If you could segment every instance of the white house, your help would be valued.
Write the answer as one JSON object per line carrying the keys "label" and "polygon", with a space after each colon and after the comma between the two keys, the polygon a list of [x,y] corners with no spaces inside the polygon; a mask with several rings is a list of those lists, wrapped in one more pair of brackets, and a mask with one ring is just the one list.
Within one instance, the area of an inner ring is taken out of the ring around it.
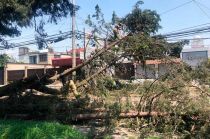
{"label": "white house", "polygon": [[55,58],[67,58],[71,57],[70,55],[62,53],[54,52],[52,48],[36,51],[30,51],[29,48],[25,47],[20,47],[19,50],[19,62],[33,64],[52,64],[52,59]]}
{"label": "white house", "polygon": [[199,65],[203,62],[209,59],[207,58],[210,58],[210,48],[204,45],[203,39],[198,36],[197,36],[190,42],[190,46],[186,46],[189,48],[184,48],[181,53],[180,56],[183,62],[184,62],[189,65],[193,67],[195,67]]}

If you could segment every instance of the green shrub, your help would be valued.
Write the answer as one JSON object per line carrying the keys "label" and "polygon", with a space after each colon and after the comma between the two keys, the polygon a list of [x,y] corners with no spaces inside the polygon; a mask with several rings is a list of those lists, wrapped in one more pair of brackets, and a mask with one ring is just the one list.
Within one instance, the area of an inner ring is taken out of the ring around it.
{"label": "green shrub", "polygon": [[62,125],[58,123],[54,122],[50,123],[51,122],[45,122],[29,121],[25,121],[5,120],[0,120],[0,139],[85,139],[86,137],[78,131],[70,126],[66,125]]}

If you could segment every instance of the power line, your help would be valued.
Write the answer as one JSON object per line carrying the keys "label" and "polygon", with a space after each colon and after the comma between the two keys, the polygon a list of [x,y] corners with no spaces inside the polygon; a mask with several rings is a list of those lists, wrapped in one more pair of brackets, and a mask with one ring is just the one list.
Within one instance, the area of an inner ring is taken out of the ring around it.
{"label": "power line", "polygon": [[[198,27],[202,27],[206,25],[210,25],[210,23],[206,23],[204,24],[196,25],[194,26],[181,29],[174,31],[168,32],[167,34],[178,32],[183,31],[185,31],[189,29],[193,29]],[[166,34],[166,33],[165,32],[165,34]]]}
{"label": "power line", "polygon": [[[169,39],[166,41],[179,41],[190,40],[188,41],[194,40],[198,40],[195,38],[187,38],[185,39]],[[210,40],[210,38],[208,37],[206,38],[198,38],[201,40]]]}
{"label": "power line", "polygon": [[178,37],[183,36],[187,36],[196,34],[201,33],[205,33],[210,32],[210,26],[207,26],[205,27],[192,29],[179,32],[177,32],[165,34],[161,35],[167,38]]}
{"label": "power line", "polygon": [[210,10],[210,7],[209,7],[202,3],[198,1],[196,2],[198,3],[202,6],[209,10]]}
{"label": "power line", "polygon": [[[62,41],[66,39],[74,37],[71,35],[73,34],[72,31],[68,31],[66,32],[60,33],[47,36],[48,37],[44,38],[42,42],[52,42],[56,43]],[[0,46],[0,50],[2,50],[12,48],[21,47],[31,45],[36,45],[38,41],[35,39],[31,40],[30,40],[17,43],[8,43],[8,45],[6,46]],[[77,31],[79,30],[75,31],[75,35],[76,39],[81,39],[85,37],[84,34],[84,32],[82,31]],[[94,36],[94,38],[92,35],[92,39],[103,40],[103,38],[98,37]],[[85,33],[85,35],[89,36],[90,35],[89,33]]]}
{"label": "power line", "polygon": [[193,1],[195,4],[203,13],[209,20],[210,18],[210,16],[205,12],[207,11],[203,10],[203,8],[199,5],[200,4],[196,2],[198,1],[194,0]]}
{"label": "power line", "polygon": [[175,7],[171,9],[167,10],[166,11],[161,13],[160,15],[163,15],[175,10],[189,4],[193,2],[193,0],[189,0],[191,1],[186,2]]}

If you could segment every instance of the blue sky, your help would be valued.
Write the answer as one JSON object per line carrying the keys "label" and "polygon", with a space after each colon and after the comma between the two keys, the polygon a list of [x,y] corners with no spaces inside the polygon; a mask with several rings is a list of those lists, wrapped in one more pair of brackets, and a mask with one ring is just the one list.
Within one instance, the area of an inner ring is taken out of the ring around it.
{"label": "blue sky", "polygon": [[[155,10],[161,15],[161,20],[160,25],[161,23],[162,29],[158,31],[161,33],[167,33],[173,31],[206,23],[210,23],[210,0],[195,0],[201,3],[206,6],[202,6],[202,11],[193,1],[187,0],[144,0],[144,4],[140,6],[144,9],[148,9]],[[132,10],[133,6],[138,0],[75,0],[76,4],[80,6],[80,10],[78,12],[76,21],[78,29],[84,29],[84,21],[87,17],[88,14],[94,13],[94,8],[97,3],[102,10],[107,21],[111,19],[112,12],[115,11],[119,17],[123,17]],[[56,25],[50,24],[46,25],[45,29],[49,34],[53,34],[58,33],[59,30],[63,31],[67,31],[71,30],[71,21],[70,17],[66,18],[67,19],[63,19]],[[34,35],[34,28],[28,28],[26,29],[22,29],[22,35],[17,38],[7,38],[12,42],[20,42],[28,40],[33,39]],[[68,39],[64,41],[53,45],[56,51],[64,51],[71,48],[71,41],[72,40]],[[171,11],[164,14],[161,14],[182,4],[188,2],[190,2],[182,7],[181,7]],[[210,34],[198,34],[202,36],[204,35],[206,36]],[[16,50],[11,50],[10,51],[15,54]],[[31,48],[36,49],[36,46],[31,46]]]}

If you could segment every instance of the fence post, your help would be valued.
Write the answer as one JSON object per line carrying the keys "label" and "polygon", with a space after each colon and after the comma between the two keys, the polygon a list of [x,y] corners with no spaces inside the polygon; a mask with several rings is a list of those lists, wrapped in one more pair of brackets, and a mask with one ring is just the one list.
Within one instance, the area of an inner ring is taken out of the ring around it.
{"label": "fence post", "polygon": [[155,78],[158,79],[159,75],[159,64],[157,62],[155,65]]}
{"label": "fence post", "polygon": [[46,69],[47,71],[46,65],[44,65],[44,74],[46,74]]}
{"label": "fence post", "polygon": [[24,74],[24,78],[27,78],[28,76],[28,66],[25,66]]}
{"label": "fence post", "polygon": [[4,85],[7,85],[8,81],[8,77],[7,68],[7,64],[5,64],[4,69]]}
{"label": "fence post", "polygon": [[138,78],[137,71],[137,63],[132,64],[134,65],[134,78],[137,79]]}

